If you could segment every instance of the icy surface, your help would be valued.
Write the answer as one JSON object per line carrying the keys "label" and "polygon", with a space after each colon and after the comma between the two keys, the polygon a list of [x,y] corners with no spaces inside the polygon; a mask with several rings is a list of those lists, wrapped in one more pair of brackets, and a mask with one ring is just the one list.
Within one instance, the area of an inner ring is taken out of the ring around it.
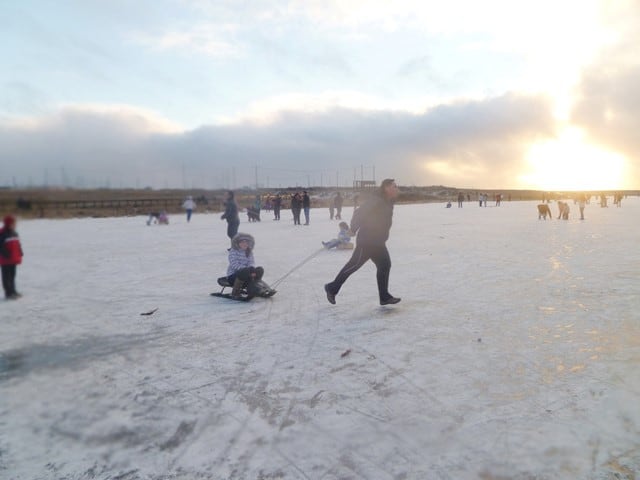
{"label": "icy surface", "polygon": [[349,251],[319,251],[321,242],[337,235],[337,221],[329,222],[327,210],[312,209],[311,226],[294,226],[287,210],[277,223],[265,212],[261,223],[242,223],[240,230],[256,236],[256,261],[266,268],[265,281],[278,284],[276,297],[241,303],[209,296],[218,289],[215,279],[225,273],[228,241],[219,215],[196,213],[189,224],[183,216],[172,216],[169,226],[146,226],[146,217],[127,218],[19,221],[18,227],[26,255],[16,283],[24,298],[0,303],[0,478],[19,479],[502,479],[633,479],[640,469],[640,199],[630,197],[621,208],[587,205],[585,221],[578,221],[574,204],[570,221],[537,219],[536,202],[505,202],[499,207],[480,208],[473,202],[446,210],[442,204],[396,206],[389,247],[393,263],[389,290],[403,301],[387,308],[378,305],[374,266],[369,263],[347,281],[332,307],[322,291],[349,257]]}

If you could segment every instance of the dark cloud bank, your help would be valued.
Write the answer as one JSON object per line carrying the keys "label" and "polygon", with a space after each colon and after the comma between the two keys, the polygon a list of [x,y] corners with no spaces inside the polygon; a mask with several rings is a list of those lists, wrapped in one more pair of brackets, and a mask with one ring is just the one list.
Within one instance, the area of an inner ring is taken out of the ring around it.
{"label": "dark cloud bank", "polygon": [[[90,111],[63,110],[34,126],[0,126],[0,149],[3,153],[1,183],[41,184],[44,178],[50,184],[65,183],[69,186],[111,186],[196,187],[211,188],[254,184],[257,170],[258,182],[272,186],[313,183],[328,185],[349,182],[364,171],[366,177],[372,177],[374,165],[376,178],[395,176],[402,184],[429,185],[438,184],[503,188],[516,186],[516,177],[522,166],[524,148],[530,141],[553,135],[554,123],[547,98],[509,94],[495,98],[439,106],[419,115],[400,112],[335,109],[321,113],[282,112],[269,124],[248,123],[204,127],[181,133],[151,133],[146,118],[130,113],[98,113]],[[427,168],[433,162],[447,165],[446,171]]]}

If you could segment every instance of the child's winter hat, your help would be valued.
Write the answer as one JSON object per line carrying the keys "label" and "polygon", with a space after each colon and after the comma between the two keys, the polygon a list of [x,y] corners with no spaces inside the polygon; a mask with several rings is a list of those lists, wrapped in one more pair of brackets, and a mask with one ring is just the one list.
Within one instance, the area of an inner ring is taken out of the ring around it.
{"label": "child's winter hat", "polygon": [[249,249],[253,249],[255,244],[255,242],[254,238],[250,234],[242,233],[237,233],[233,238],[231,242],[234,249],[239,249],[239,243],[244,240],[248,242],[249,244]]}
{"label": "child's winter hat", "polygon": [[15,225],[16,221],[15,217],[11,215],[8,215],[4,217],[3,222],[5,227],[9,227]]}

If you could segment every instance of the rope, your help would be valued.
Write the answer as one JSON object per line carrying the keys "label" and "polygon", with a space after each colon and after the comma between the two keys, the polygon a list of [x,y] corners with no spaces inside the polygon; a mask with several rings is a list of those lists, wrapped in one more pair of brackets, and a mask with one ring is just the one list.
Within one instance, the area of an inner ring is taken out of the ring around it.
{"label": "rope", "polygon": [[320,253],[326,249],[322,247],[310,255],[296,265],[281,277],[274,282],[271,286],[275,289],[278,285],[290,275],[297,270],[303,266],[314,258]]}

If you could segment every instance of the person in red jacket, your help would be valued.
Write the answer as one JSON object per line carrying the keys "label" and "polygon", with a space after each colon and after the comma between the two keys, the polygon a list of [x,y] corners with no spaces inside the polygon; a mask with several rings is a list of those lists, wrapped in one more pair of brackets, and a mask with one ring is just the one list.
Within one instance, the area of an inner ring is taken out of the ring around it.
{"label": "person in red jacket", "polygon": [[0,231],[0,264],[2,276],[2,283],[6,299],[18,299],[21,295],[16,291],[15,284],[15,280],[17,267],[22,261],[23,253],[17,231],[15,230],[16,220],[14,216],[8,215],[3,220],[4,226]]}

